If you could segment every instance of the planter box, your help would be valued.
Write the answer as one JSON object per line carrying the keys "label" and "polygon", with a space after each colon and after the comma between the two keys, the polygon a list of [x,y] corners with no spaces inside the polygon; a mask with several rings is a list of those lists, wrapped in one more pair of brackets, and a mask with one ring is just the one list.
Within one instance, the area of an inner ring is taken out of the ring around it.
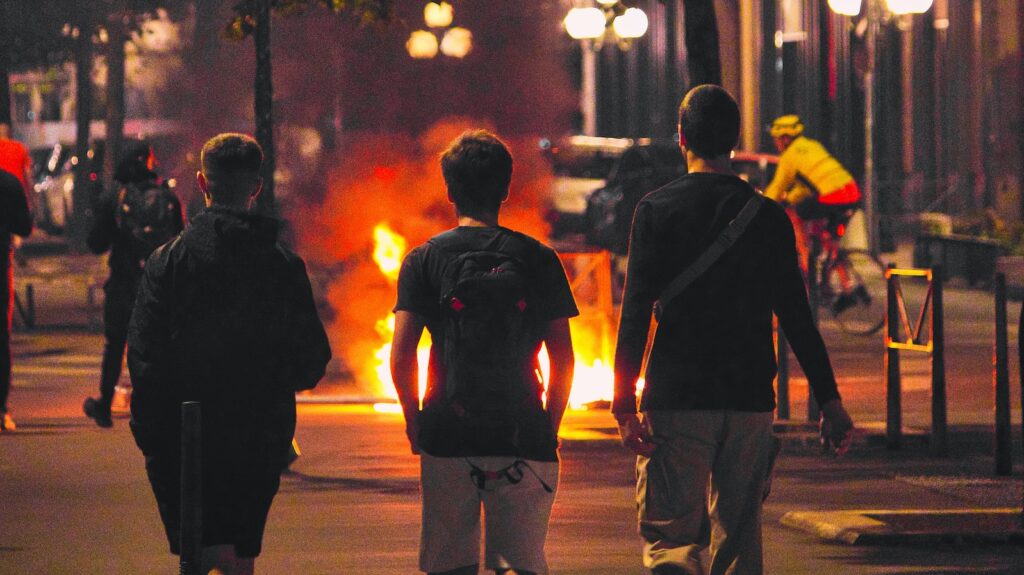
{"label": "planter box", "polygon": [[1006,252],[1005,248],[999,243],[993,240],[955,234],[939,235],[924,235],[917,236],[914,247],[913,266],[919,268],[926,268],[934,266],[942,266],[945,280],[957,277],[964,278],[970,286],[990,284],[996,270],[996,260]]}

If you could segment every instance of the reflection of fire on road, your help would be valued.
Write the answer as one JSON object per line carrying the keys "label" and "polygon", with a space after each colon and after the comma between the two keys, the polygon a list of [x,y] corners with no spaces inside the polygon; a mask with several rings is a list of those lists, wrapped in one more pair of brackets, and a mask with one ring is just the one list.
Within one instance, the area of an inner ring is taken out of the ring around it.
{"label": "reflection of fire on road", "polygon": [[[613,376],[610,359],[612,319],[612,307],[609,257],[607,252],[563,254],[563,258],[582,314],[570,321],[576,357],[575,374],[569,404],[575,408],[583,408],[598,401],[611,400]],[[388,228],[386,224],[380,224],[374,230],[375,245],[373,257],[381,272],[392,282],[396,282],[406,245],[405,239]],[[387,397],[397,398],[389,371],[390,354],[395,318],[392,312],[377,322],[377,331],[381,337],[381,345],[374,354],[379,392]],[[429,335],[425,335],[418,347],[419,373],[419,387],[421,399],[425,391],[430,342]],[[538,358],[546,382],[549,374],[549,362],[546,349],[542,348]],[[398,411],[398,406],[394,404],[378,404],[377,409],[384,411]]]}

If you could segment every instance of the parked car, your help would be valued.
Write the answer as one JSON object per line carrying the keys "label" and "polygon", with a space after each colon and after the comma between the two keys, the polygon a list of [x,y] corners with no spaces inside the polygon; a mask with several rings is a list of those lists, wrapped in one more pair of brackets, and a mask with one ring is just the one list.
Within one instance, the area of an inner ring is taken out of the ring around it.
{"label": "parked car", "polygon": [[[80,160],[74,155],[74,144],[58,144],[48,147],[30,150],[34,182],[34,199],[35,225],[49,235],[63,235],[69,214],[74,211],[74,168]],[[91,189],[87,196],[95,201],[103,187],[100,179],[104,158],[105,140],[99,139],[92,142],[86,158]],[[153,146],[158,163],[162,158],[177,157],[181,147],[180,138],[167,136],[146,139]],[[173,176],[158,168],[158,172],[165,177],[172,188],[177,184]],[[134,139],[126,136],[125,143]]]}
{"label": "parked car", "polygon": [[34,183],[34,196],[33,200],[35,225],[49,235],[61,235],[67,223],[67,215],[73,210],[73,201],[74,179],[71,167],[72,146],[56,144],[50,147],[33,149],[30,153]]}
{"label": "parked car", "polygon": [[[676,140],[603,138],[574,136],[557,143],[544,140],[541,145],[552,164],[555,174],[551,213],[548,217],[552,230],[552,239],[607,249],[618,255],[625,255],[628,245],[628,234],[636,204],[647,193],[664,185],[686,173],[685,159]],[[735,151],[732,157],[734,171],[757,189],[763,190],[773,178],[778,159],[777,155],[742,151]]]}

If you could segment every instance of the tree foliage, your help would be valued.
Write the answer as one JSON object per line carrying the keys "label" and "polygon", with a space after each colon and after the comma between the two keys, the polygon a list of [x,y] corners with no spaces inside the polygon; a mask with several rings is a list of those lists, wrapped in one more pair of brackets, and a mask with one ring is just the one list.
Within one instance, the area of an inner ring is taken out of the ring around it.
{"label": "tree foliage", "polygon": [[336,14],[346,16],[362,24],[386,21],[390,19],[392,0],[242,0],[233,5],[233,15],[225,30],[227,37],[240,41],[251,36],[254,40],[256,56],[254,91],[255,136],[264,150],[263,176],[264,186],[258,200],[259,209],[265,213],[275,214],[274,174],[276,167],[273,127],[273,87],[271,65],[271,13],[287,16],[302,14],[315,7],[322,7]]}
{"label": "tree foliage", "polygon": [[236,40],[242,40],[255,33],[257,22],[257,15],[261,2],[268,1],[274,13],[284,16],[302,15],[312,8],[319,7],[324,8],[336,14],[348,17],[361,24],[369,24],[388,21],[392,14],[392,0],[242,0],[234,5],[232,18],[225,30],[227,37]]}

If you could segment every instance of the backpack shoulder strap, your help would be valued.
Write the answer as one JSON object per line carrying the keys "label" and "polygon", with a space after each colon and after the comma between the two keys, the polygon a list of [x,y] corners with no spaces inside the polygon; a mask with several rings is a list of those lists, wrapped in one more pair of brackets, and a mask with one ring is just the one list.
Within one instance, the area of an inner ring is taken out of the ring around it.
{"label": "backpack shoulder strap", "polygon": [[678,275],[674,279],[662,292],[655,303],[654,311],[656,316],[659,320],[662,312],[669,304],[698,278],[729,249],[742,234],[759,210],[764,201],[764,196],[756,193],[744,206],[738,214],[703,253],[689,266]]}

